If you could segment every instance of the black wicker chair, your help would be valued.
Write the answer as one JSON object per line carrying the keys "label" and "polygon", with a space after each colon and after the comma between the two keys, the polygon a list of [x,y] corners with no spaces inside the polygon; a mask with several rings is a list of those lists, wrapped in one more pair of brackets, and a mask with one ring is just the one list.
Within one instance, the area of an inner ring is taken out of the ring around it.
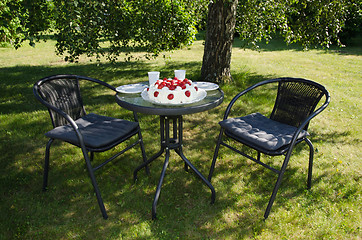
{"label": "black wicker chair", "polygon": [[[330,96],[328,91],[321,85],[309,80],[293,78],[280,78],[260,82],[250,87],[236,95],[229,104],[227,108],[223,119],[220,123],[221,129],[217,142],[208,178],[211,182],[220,145],[225,146],[240,154],[269,169],[278,174],[278,178],[266,209],[264,216],[265,220],[268,217],[287,166],[294,146],[301,142],[306,142],[310,149],[307,185],[309,190],[311,186],[312,170],[314,150],[312,143],[307,137],[309,135],[307,131],[310,120],[325,109],[328,105],[330,101]],[[248,92],[263,85],[274,83],[278,85],[276,98],[273,109],[269,118],[259,113],[254,113],[243,117],[233,118],[228,118],[232,108],[239,98]],[[283,163],[280,170],[274,168],[264,163],[260,159],[260,153],[272,156],[285,155]],[[223,136],[241,143],[257,151],[257,159],[239,150],[223,141]],[[315,110],[323,95],[325,99],[324,103]]]}
{"label": "black wicker chair", "polygon": [[[88,77],[72,75],[56,75],[44,78],[35,83],[33,89],[34,94],[37,99],[48,108],[51,120],[54,128],[44,135],[50,138],[46,146],[43,182],[43,192],[47,189],[50,147],[54,140],[59,140],[64,141],[81,148],[85,161],[103,218],[108,218],[94,172],[125,152],[140,143],[143,161],[147,161],[141,133],[136,113],[133,113],[135,121],[130,121],[94,114],[95,113],[86,114],[81,95],[80,80],[97,83],[114,91],[116,91],[114,87],[102,81]],[[101,152],[106,151],[129,139],[137,134],[137,140],[107,160],[97,166],[93,167],[91,162],[94,156],[94,152]]]}

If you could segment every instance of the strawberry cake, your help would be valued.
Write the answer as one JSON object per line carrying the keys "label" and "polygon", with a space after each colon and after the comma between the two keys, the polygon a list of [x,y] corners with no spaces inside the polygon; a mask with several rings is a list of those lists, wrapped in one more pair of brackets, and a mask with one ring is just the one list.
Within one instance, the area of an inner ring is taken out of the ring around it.
{"label": "strawberry cake", "polygon": [[197,87],[191,80],[185,79],[181,80],[176,78],[170,79],[165,78],[162,80],[157,80],[153,85],[146,89],[148,97],[151,101],[162,104],[183,104],[192,102],[199,97],[202,90]]}

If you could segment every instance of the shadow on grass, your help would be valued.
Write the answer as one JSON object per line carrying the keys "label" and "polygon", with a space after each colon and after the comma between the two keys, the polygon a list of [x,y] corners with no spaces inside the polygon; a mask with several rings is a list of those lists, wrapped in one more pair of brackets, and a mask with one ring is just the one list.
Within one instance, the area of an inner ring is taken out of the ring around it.
{"label": "shadow on grass", "polygon": [[[113,63],[96,64],[98,63],[80,65],[73,65],[62,67],[32,66],[21,66],[9,68],[1,68],[0,87],[0,91],[2,92],[0,108],[0,113],[4,114],[13,113],[30,112],[36,110],[43,109],[41,105],[37,103],[33,95],[32,88],[34,83],[44,77],[59,74],[73,74],[86,76],[96,78],[115,86],[148,80],[147,79],[147,74],[152,68],[148,62],[141,62]],[[191,62],[187,63],[182,63],[182,67],[187,69],[190,74],[187,76],[191,79],[198,79],[201,63],[197,62]],[[162,76],[173,76],[173,70],[181,67],[178,63],[169,63],[163,66],[159,70]]]}
{"label": "shadow on grass", "polygon": [[[330,46],[330,48],[327,48],[319,46],[312,47],[307,50],[313,50],[313,49],[325,51],[325,53],[332,52],[337,53],[341,55],[354,55],[358,56],[362,55],[361,45],[362,39],[362,33],[350,39],[347,46],[343,47],[339,47],[335,45]],[[258,47],[257,51],[267,52],[276,51],[285,51],[289,50],[298,51],[307,51],[299,44],[294,43],[289,45],[280,37],[275,37],[268,43],[264,40],[258,43]],[[238,48],[252,49],[251,47],[245,46],[245,42],[236,37],[232,46]]]}

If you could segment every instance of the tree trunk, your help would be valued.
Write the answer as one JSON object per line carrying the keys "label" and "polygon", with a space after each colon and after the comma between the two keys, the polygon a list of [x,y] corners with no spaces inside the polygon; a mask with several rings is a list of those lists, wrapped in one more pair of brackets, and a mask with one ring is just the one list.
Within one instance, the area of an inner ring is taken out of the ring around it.
{"label": "tree trunk", "polygon": [[221,0],[215,0],[209,4],[209,8],[207,26],[205,43],[203,61],[201,72],[201,77],[203,81],[218,82],[228,82],[232,81],[230,70],[232,48],[236,19],[236,12],[238,0],[229,1]]}

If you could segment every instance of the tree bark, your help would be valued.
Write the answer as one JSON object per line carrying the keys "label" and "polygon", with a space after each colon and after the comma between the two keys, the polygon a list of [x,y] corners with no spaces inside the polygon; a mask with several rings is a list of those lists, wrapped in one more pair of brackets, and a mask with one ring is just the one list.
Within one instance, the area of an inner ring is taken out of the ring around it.
{"label": "tree bark", "polygon": [[212,82],[223,83],[232,81],[230,70],[232,47],[235,29],[236,17],[236,11],[238,3],[238,0],[227,1],[225,0],[214,0],[209,4],[209,8],[206,34],[204,51],[203,62],[201,72],[201,76],[202,80]]}

